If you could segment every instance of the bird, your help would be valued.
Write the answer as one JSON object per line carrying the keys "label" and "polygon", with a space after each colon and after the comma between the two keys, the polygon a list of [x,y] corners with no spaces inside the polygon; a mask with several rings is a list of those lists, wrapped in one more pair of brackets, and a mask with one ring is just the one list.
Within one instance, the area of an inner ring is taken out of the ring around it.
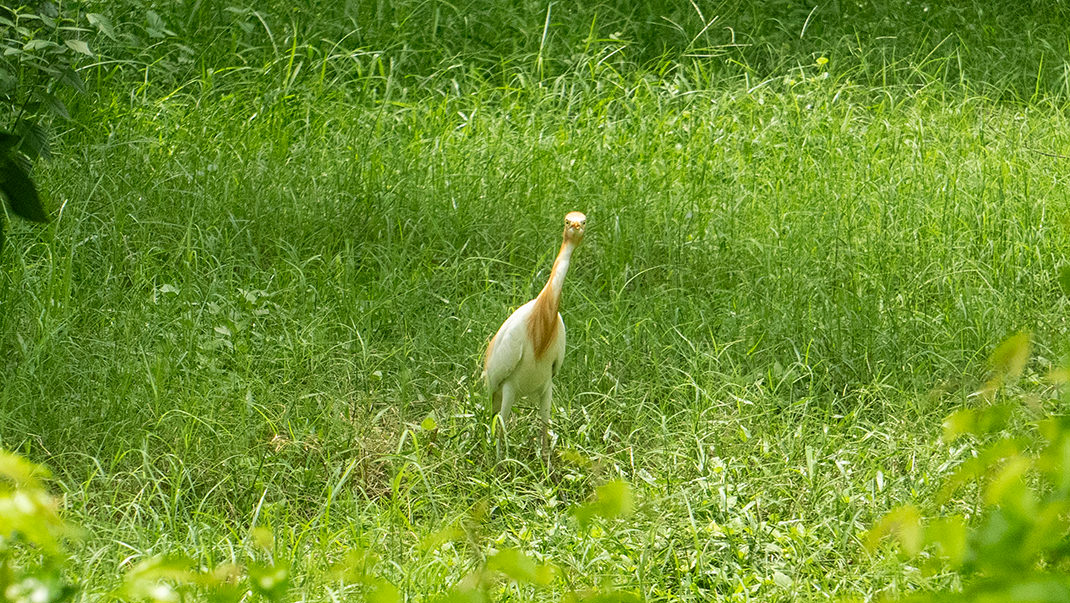
{"label": "bird", "polygon": [[563,241],[547,282],[537,297],[518,308],[504,321],[486,348],[484,377],[491,399],[492,422],[500,416],[503,431],[513,405],[517,400],[527,397],[538,397],[540,404],[540,416],[542,423],[540,446],[543,456],[548,458],[547,438],[552,401],[552,380],[562,366],[565,352],[565,326],[559,312],[563,286],[573,253],[585,236],[586,216],[577,210],[565,215]]}

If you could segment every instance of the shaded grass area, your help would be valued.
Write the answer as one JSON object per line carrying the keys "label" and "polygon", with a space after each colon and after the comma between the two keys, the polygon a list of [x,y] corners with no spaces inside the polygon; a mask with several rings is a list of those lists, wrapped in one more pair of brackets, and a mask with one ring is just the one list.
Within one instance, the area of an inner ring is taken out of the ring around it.
{"label": "shaded grass area", "polygon": [[353,87],[363,94],[393,98],[434,90],[447,94],[475,78],[514,89],[571,76],[590,77],[605,71],[621,74],[640,72],[660,79],[697,78],[703,87],[721,88],[742,76],[750,87],[812,63],[818,56],[829,56],[839,73],[867,86],[924,88],[935,83],[971,89],[992,98],[1021,101],[1070,96],[1066,23],[1070,11],[1064,3],[1027,2],[1008,7],[965,1],[936,3],[863,1],[826,3],[732,0],[716,2],[594,2],[577,5],[524,1],[504,4],[490,0],[455,2],[363,0],[341,3],[312,0],[301,3],[260,2],[254,8],[211,3],[154,6],[152,15],[136,0],[124,0],[93,8],[115,16],[116,35],[99,43],[126,67],[144,72],[146,87],[211,89],[235,78],[247,84],[266,67],[274,67],[283,79],[271,96],[304,86]]}
{"label": "shaded grass area", "polygon": [[[967,86],[948,74],[874,87],[830,53],[829,64],[770,65],[760,86],[750,78],[759,60],[712,88],[705,68],[679,61],[667,74],[648,70],[631,54],[627,71],[591,55],[570,72],[544,59],[554,77],[512,70],[506,86],[478,68],[457,79],[441,70],[422,89],[412,74],[323,75],[349,58],[325,60],[318,72],[284,59],[227,75],[203,73],[178,90],[113,88],[129,74],[100,68],[96,101],[74,108],[86,123],[37,174],[60,217],[45,231],[12,223],[0,281],[0,442],[53,467],[71,508],[93,531],[77,552],[89,591],[101,594],[124,562],[178,549],[210,565],[235,556],[252,524],[270,526],[302,597],[349,593],[324,577],[324,568],[354,546],[370,547],[384,558],[375,570],[412,596],[444,591],[472,568],[488,546],[515,546],[574,571],[548,594],[502,585],[506,598],[541,599],[606,581],[653,598],[768,600],[899,591],[948,581],[861,552],[856,537],[882,512],[905,501],[932,506],[932,482],[971,450],[937,443],[940,418],[977,388],[991,345],[1018,329],[1037,332],[1039,375],[1065,353],[1065,303],[1054,278],[1068,242],[1066,164],[1039,151],[1070,154],[1066,113],[1055,75],[1031,103],[1023,93],[1028,64]],[[486,400],[477,380],[481,349],[502,319],[542,287],[558,244],[560,215],[577,208],[588,214],[590,232],[569,273],[563,309],[570,344],[553,409],[556,446],[587,458],[546,471],[535,458],[532,408],[518,412],[511,458],[495,467],[479,418]],[[636,518],[583,532],[567,512],[601,480],[628,478],[640,498]],[[864,56],[889,73],[928,73],[928,57],[896,42],[903,64],[871,48]],[[437,543],[433,535],[464,520],[482,500],[490,508],[476,538]],[[413,11],[397,28],[416,27],[436,5],[399,5]],[[752,32],[794,32],[799,13],[786,21],[753,25]],[[810,31],[837,41],[833,24],[815,16]],[[536,31],[534,4],[511,17]],[[1025,384],[1045,399],[1038,377]]]}

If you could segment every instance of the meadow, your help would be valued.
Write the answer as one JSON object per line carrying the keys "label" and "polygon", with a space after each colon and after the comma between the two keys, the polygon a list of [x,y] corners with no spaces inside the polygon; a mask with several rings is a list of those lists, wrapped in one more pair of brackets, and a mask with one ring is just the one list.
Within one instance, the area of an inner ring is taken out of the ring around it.
{"label": "meadow", "polygon": [[[368,552],[367,570],[414,602],[447,594],[495,550],[510,547],[562,569],[545,588],[503,580],[489,588],[493,600],[544,601],[595,588],[654,601],[878,600],[958,585],[954,571],[925,572],[890,551],[863,548],[864,533],[886,512],[907,502],[927,511],[977,508],[976,492],[939,502],[940,482],[983,443],[939,439],[946,415],[981,403],[991,350],[1014,332],[1032,332],[1035,355],[1009,393],[1057,415],[1064,407],[1047,377],[1068,352],[1067,299],[1057,280],[1070,240],[1070,47],[1063,4],[1000,8],[983,3],[676,3],[414,2],[191,3],[163,6],[127,0],[79,7],[108,18],[80,31],[95,55],[79,67],[87,92],[61,91],[71,119],[55,119],[52,158],[33,169],[54,221],[44,227],[10,219],[0,263],[0,445],[51,468],[64,514],[87,530],[71,547],[70,578],[90,601],[108,597],[127,567],[155,555],[181,554],[209,567],[258,555],[251,528],[271,530],[270,559],[289,568],[289,600],[344,601],[366,593],[327,571],[354,549]],[[498,460],[489,439],[480,373],[484,346],[507,315],[541,290],[560,242],[563,214],[585,211],[588,233],[568,275],[561,312],[568,330],[566,361],[555,381],[552,463],[539,459],[537,409],[529,403],[514,411],[509,454]],[[619,479],[630,484],[635,510],[627,517],[580,524],[573,513],[599,485]],[[1029,409],[1014,415],[1007,430],[1025,430]]]}

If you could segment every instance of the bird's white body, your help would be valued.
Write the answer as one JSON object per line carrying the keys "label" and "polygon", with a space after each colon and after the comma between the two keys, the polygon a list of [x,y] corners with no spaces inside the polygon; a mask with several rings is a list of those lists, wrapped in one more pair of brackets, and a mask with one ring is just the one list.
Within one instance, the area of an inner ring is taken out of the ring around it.
{"label": "bird's white body", "polygon": [[540,401],[540,414],[543,425],[541,443],[544,455],[547,451],[547,433],[552,402],[552,379],[559,369],[564,359],[565,345],[565,326],[558,311],[564,281],[573,252],[582,240],[585,229],[585,216],[578,212],[570,212],[565,218],[564,240],[547,283],[538,296],[513,312],[501,326],[488,346],[484,373],[492,401],[492,412],[501,416],[503,429],[515,401],[527,397],[538,397]]}
{"label": "bird's white body", "polygon": [[488,387],[493,394],[500,391],[502,398],[495,409],[506,419],[514,402],[520,398],[536,396],[549,398],[553,378],[564,359],[565,345],[565,327],[560,314],[556,314],[556,327],[548,348],[540,355],[536,355],[534,343],[529,334],[531,317],[536,307],[537,300],[533,299],[514,311],[502,325],[493,339],[489,349],[486,376]]}

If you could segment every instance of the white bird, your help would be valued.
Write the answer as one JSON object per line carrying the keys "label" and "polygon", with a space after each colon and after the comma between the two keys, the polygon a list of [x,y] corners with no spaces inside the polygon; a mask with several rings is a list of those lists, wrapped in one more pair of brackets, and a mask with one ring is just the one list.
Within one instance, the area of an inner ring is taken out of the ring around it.
{"label": "white bird", "polygon": [[563,285],[573,252],[584,238],[586,217],[583,213],[574,211],[566,214],[563,242],[554,264],[548,281],[538,296],[513,312],[501,326],[489,344],[486,352],[484,376],[492,399],[492,417],[500,414],[503,429],[514,403],[521,398],[535,396],[539,397],[542,428],[540,444],[544,457],[547,452],[547,436],[552,400],[552,378],[560,368],[564,358],[565,346],[565,327],[559,311]]}

